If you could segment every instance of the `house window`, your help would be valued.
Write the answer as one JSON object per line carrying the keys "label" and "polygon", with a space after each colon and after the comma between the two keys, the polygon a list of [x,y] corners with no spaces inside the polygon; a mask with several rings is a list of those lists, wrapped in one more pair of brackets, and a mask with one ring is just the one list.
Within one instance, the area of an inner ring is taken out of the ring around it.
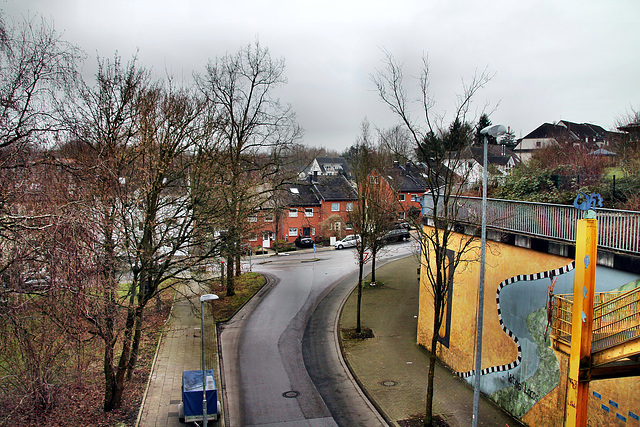
{"label": "house window", "polygon": [[412,194],[411,196],[411,200],[412,202],[416,202],[417,195],[416,194]]}
{"label": "house window", "polygon": [[353,228],[353,227],[352,223],[346,223],[345,228],[347,230],[352,230]]}
{"label": "house window", "polygon": [[311,234],[314,235],[316,234],[315,227],[312,227],[311,230]]}
{"label": "house window", "polygon": [[273,222],[274,220],[274,215],[273,213],[269,213],[265,215],[264,220],[266,222]]}
{"label": "house window", "polygon": [[536,147],[541,147],[542,143],[541,141],[536,141]]}
{"label": "house window", "polygon": [[338,212],[340,209],[340,204],[338,203],[332,203],[331,207],[331,211],[334,212]]}
{"label": "house window", "polygon": [[403,212],[399,212],[398,217],[398,219],[403,220],[407,219],[406,218],[406,215],[404,211]]}
{"label": "house window", "polygon": [[251,241],[257,241],[257,235],[254,233],[250,233],[248,237],[248,240]]}
{"label": "house window", "polygon": [[293,237],[297,237],[298,235],[298,229],[296,228],[289,228],[289,232],[288,235]]}
{"label": "house window", "polygon": [[298,217],[298,210],[296,208],[293,208],[289,209],[289,217]]}
{"label": "house window", "polygon": [[313,217],[313,208],[305,208],[305,217]]}
{"label": "house window", "polygon": [[399,194],[399,201],[405,201],[405,194]]}
{"label": "house window", "polygon": [[346,211],[349,212],[353,211],[354,207],[354,203],[352,202],[347,202],[346,205]]}
{"label": "house window", "polygon": [[248,222],[253,223],[253,222],[257,222],[257,217],[256,215],[252,215],[248,217]]}
{"label": "house window", "polygon": [[371,184],[379,184],[379,177],[377,176],[370,176],[369,180]]}

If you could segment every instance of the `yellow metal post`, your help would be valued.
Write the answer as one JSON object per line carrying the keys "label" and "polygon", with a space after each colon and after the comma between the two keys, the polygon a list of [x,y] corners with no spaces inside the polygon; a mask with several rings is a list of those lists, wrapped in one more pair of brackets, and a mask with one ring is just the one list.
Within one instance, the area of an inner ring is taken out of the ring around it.
{"label": "yellow metal post", "polygon": [[588,394],[589,385],[588,381],[580,381],[580,370],[589,370],[591,353],[596,266],[597,248],[597,219],[582,219],[577,221],[575,270],[570,359],[567,389],[566,426],[586,426],[587,418]]}

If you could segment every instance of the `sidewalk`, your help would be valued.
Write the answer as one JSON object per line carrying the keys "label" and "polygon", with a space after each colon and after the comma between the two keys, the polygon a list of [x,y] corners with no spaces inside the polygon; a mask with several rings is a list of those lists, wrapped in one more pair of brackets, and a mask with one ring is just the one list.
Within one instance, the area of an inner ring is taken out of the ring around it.
{"label": "sidewalk", "polygon": [[[429,360],[429,352],[416,344],[419,285],[417,273],[418,262],[415,257],[411,256],[387,264],[376,270],[376,280],[385,284],[364,288],[362,296],[362,325],[373,330],[374,338],[363,340],[343,340],[343,354],[352,372],[367,395],[392,425],[409,427],[408,419],[425,413],[427,377]],[[468,426],[472,424],[473,402],[473,388],[438,362],[436,369],[434,384],[434,400],[433,413],[442,417],[449,426]],[[490,426],[517,426],[522,424],[511,417],[487,399],[481,396],[479,425]],[[340,320],[340,328],[354,328],[356,321],[356,294],[355,290],[345,303]]]}
{"label": "sidewalk", "polygon": [[[198,296],[208,291],[198,289],[195,284],[192,288],[184,284],[176,295],[170,318],[165,326],[152,371],[146,393],[143,399],[142,408],[137,425],[145,427],[183,427],[178,418],[178,406],[182,399],[181,394],[182,376],[183,370],[201,370],[202,354],[200,302]],[[212,318],[205,306],[205,369],[214,369],[216,385],[220,391],[220,379],[218,371],[216,333]]]}

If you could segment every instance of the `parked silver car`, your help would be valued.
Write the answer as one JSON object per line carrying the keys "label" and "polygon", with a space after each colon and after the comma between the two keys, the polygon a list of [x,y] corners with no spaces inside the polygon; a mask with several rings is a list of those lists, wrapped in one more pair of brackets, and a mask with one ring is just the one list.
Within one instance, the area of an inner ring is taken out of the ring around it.
{"label": "parked silver car", "polygon": [[347,235],[347,236],[342,239],[343,240],[336,241],[334,245],[336,249],[341,249],[351,247],[355,247],[361,240],[360,236],[358,235]]}

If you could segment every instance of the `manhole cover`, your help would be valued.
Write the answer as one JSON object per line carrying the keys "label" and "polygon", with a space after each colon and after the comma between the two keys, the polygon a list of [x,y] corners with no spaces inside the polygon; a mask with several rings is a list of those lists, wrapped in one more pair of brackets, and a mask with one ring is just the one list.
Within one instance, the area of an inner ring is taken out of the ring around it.
{"label": "manhole cover", "polygon": [[296,398],[298,397],[300,393],[298,391],[292,390],[291,391],[287,391],[282,394],[283,397],[288,398]]}
{"label": "manhole cover", "polygon": [[384,380],[386,381],[382,381],[380,384],[386,387],[393,387],[397,385],[398,384],[396,381],[390,380]]}

